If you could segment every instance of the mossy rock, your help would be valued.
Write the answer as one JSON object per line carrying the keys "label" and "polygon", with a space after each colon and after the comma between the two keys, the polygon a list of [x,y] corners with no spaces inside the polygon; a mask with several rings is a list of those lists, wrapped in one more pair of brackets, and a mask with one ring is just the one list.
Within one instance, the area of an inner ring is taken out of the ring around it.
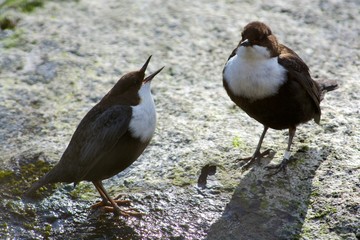
{"label": "mossy rock", "polygon": [[35,10],[36,8],[43,7],[45,1],[43,0],[7,0],[0,4],[0,8],[3,9],[13,9],[18,10],[24,12],[31,12]]}
{"label": "mossy rock", "polygon": [[3,30],[9,29],[11,30],[15,29],[16,26],[20,19],[18,17],[10,15],[11,14],[3,14],[5,15],[0,15],[0,29]]}
{"label": "mossy rock", "polygon": [[[4,169],[0,169],[0,185],[3,190],[0,194],[2,197],[6,196],[12,198],[16,198],[21,196],[30,186],[34,182],[50,170],[52,166],[47,160],[45,155],[41,152],[36,153],[32,153],[26,152],[17,157],[11,160],[18,166],[12,170]],[[48,188],[42,188],[42,191],[46,190],[47,192]]]}

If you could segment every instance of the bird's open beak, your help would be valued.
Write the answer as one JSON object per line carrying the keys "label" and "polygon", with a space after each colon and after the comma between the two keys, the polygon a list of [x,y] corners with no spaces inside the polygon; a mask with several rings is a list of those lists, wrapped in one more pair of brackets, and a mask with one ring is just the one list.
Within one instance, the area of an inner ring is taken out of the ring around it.
{"label": "bird's open beak", "polygon": [[143,80],[143,83],[146,83],[152,80],[165,66],[161,68],[147,77]]}
{"label": "bird's open beak", "polygon": [[140,70],[140,72],[146,73],[145,72],[152,56],[151,54],[145,63]]}
{"label": "bird's open beak", "polygon": [[240,43],[240,45],[246,47],[251,46],[251,42],[247,39],[246,39]]}

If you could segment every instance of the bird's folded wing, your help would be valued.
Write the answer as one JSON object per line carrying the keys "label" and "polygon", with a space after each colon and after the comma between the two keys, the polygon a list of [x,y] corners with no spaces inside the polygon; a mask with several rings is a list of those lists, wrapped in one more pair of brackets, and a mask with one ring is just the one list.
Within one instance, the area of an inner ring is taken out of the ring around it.
{"label": "bird's folded wing", "polygon": [[312,99],[319,115],[314,118],[317,123],[320,119],[320,91],[318,86],[314,80],[310,77],[308,66],[304,62],[297,54],[287,47],[282,45],[283,48],[278,58],[278,62],[288,71],[288,76],[290,81],[294,80],[298,82],[304,89],[309,95]]}
{"label": "bird's folded wing", "polygon": [[74,144],[69,144],[68,148],[72,147],[78,149],[67,149],[68,152],[73,150],[76,156],[73,156],[71,162],[68,163],[77,166],[73,166],[79,170],[77,175],[78,181],[81,181],[86,174],[101,160],[103,156],[112,150],[118,141],[127,131],[131,119],[132,111],[131,106],[117,105],[107,108],[103,112],[92,108],[93,112],[90,111],[84,119],[88,116],[87,121],[82,121],[79,125],[73,136],[71,141],[76,143]]}

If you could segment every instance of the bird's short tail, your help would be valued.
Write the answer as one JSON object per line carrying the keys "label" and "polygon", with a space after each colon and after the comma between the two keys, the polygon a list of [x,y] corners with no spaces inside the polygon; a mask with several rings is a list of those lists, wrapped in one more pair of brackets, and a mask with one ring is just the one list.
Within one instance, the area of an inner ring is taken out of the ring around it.
{"label": "bird's short tail", "polygon": [[42,177],[36,182],[23,194],[23,198],[32,198],[37,195],[35,194],[38,189],[47,184],[51,183],[55,183],[61,181],[61,179],[59,179],[59,175],[58,166],[57,164],[55,167]]}
{"label": "bird's short tail", "polygon": [[47,176],[47,174],[44,176],[38,181],[34,183],[33,184],[23,195],[23,198],[32,198],[34,197],[37,190],[48,183],[49,183]]}
{"label": "bird's short tail", "polygon": [[324,81],[318,81],[318,82],[320,86],[321,91],[325,91],[327,92],[332,91],[338,88],[338,85],[336,81],[331,80],[328,80]]}
{"label": "bird's short tail", "polygon": [[326,92],[329,92],[334,90],[338,88],[338,85],[336,81],[332,80],[318,80],[317,82],[320,88],[321,93],[321,97],[320,99],[322,100]]}

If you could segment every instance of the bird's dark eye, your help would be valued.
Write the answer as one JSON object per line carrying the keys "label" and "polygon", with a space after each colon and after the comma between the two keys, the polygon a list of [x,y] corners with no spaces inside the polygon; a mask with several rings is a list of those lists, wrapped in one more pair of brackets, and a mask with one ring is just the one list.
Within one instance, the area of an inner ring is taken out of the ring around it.
{"label": "bird's dark eye", "polygon": [[142,79],[139,75],[138,77],[134,77],[133,80],[133,84],[136,85],[140,85],[138,84],[142,83]]}

